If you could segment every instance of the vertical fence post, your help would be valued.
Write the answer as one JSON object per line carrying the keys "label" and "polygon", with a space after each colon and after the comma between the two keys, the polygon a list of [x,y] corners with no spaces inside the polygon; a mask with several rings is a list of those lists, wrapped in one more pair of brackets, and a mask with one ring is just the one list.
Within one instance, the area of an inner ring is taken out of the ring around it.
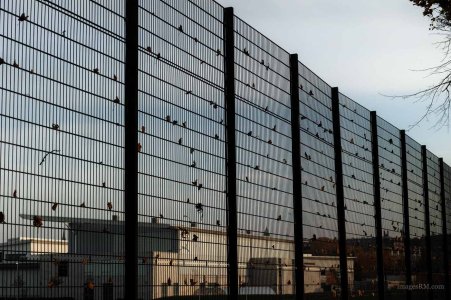
{"label": "vertical fence post", "polygon": [[337,212],[338,226],[339,244],[340,266],[341,288],[341,299],[348,299],[349,289],[348,291],[347,262],[346,237],[344,199],[343,172],[342,156],[341,133],[340,119],[339,96],[339,91],[337,87],[333,87],[332,90],[332,104],[333,126],[335,161],[336,183],[336,192]]}
{"label": "vertical fence post", "polygon": [[442,217],[443,250],[443,254],[445,270],[445,291],[446,299],[450,299],[450,295],[449,276],[449,267],[448,248],[447,225],[446,204],[445,187],[444,164],[443,158],[439,158],[440,178],[440,195],[441,199]]}
{"label": "vertical fence post", "polygon": [[227,178],[227,244],[228,275],[229,299],[237,299],[238,295],[238,277],[237,224],[237,210],[236,187],[236,148],[235,125],[235,77],[234,32],[234,13],[233,8],[224,8],[224,67],[225,85],[224,89],[225,97],[226,129],[226,156]]}
{"label": "vertical fence post", "polygon": [[[412,285],[411,265],[412,267],[411,258],[410,228],[409,209],[408,187],[407,168],[407,156],[406,137],[405,130],[400,130],[401,152],[401,159],[402,157],[401,166],[402,194],[403,208],[404,234],[405,261],[406,269],[406,285]],[[411,299],[411,291],[407,288],[407,299]]]}
{"label": "vertical fence post", "polygon": [[376,111],[372,111],[370,115],[371,133],[373,176],[374,201],[375,211],[376,239],[377,268],[378,284],[378,288],[379,300],[385,300],[385,282],[384,273],[383,250],[383,246],[382,242],[383,238],[382,233],[382,224],[381,201],[380,179],[379,166],[379,151],[378,138],[377,115]]}
{"label": "vertical fence post", "polygon": [[[430,224],[430,216],[429,199],[429,195],[428,174],[427,153],[426,146],[423,145],[421,148],[422,157],[423,179],[423,193],[425,204],[424,202],[425,208],[425,220],[426,242],[426,262],[428,267],[428,271],[427,278],[429,284],[432,284],[432,266],[431,247]],[[432,290],[429,290],[429,299],[433,299]]]}
{"label": "vertical fence post", "polygon": [[125,19],[126,33],[125,79],[125,99],[124,103],[125,107],[125,120],[124,169],[124,197],[125,219],[125,266],[124,299],[137,300],[138,280],[138,255],[137,251],[138,211],[138,145],[138,135],[137,131],[138,125],[138,0],[126,0],[126,15]]}
{"label": "vertical fence post", "polygon": [[290,57],[290,73],[291,110],[292,140],[292,157],[293,179],[293,199],[294,221],[295,260],[295,266],[296,300],[302,300],[304,297],[304,273],[303,250],[303,229],[302,225],[303,221],[302,212],[302,183],[301,174],[300,123],[300,109],[299,86],[299,78],[298,55],[293,53]]}

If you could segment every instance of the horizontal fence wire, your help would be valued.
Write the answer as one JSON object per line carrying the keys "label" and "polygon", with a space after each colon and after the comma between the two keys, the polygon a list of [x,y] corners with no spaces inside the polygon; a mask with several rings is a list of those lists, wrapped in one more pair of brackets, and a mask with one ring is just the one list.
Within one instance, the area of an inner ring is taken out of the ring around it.
{"label": "horizontal fence wire", "polygon": [[[340,298],[342,285],[340,259],[347,261],[348,294],[357,299],[379,299],[376,221],[374,177],[380,176],[383,276],[386,299],[404,299],[407,295],[404,283],[450,285],[446,280],[445,255],[451,255],[451,167],[445,163],[443,170],[445,203],[443,207],[439,158],[428,150],[423,162],[422,146],[407,135],[404,154],[400,130],[380,117],[376,119],[379,166],[374,169],[371,112],[343,94],[338,95],[344,196],[344,223],[339,223],[337,205],[335,153],[332,106],[332,87],[299,61],[299,113],[300,153],[293,152],[292,130],[290,54],[237,16],[233,18],[235,99],[225,99],[226,69],[224,7],[211,0],[138,0],[138,88],[137,135],[138,229],[136,252],[138,258],[137,293],[139,299],[159,299],[190,296],[230,296],[229,270],[237,270],[239,295],[265,294],[274,299],[319,299]],[[129,100],[125,98],[125,0],[82,0],[78,1],[38,0],[2,0],[0,7],[0,298],[109,299],[125,299],[124,202],[124,169],[125,130],[124,109]],[[236,235],[227,228],[230,217],[228,187],[231,181],[236,183],[238,261],[231,263],[228,240]],[[228,161],[227,112],[226,100],[235,103],[236,175],[228,176]],[[304,282],[297,282],[295,272],[295,222],[302,222]],[[301,183],[293,179],[293,157],[301,160]],[[339,252],[339,226],[343,224],[346,232],[346,252]],[[412,299],[428,298],[429,290],[416,290]],[[432,291],[433,299],[445,299],[445,288]],[[293,201],[302,201],[302,215],[294,214]],[[294,199],[293,188],[296,184],[301,187],[302,199]],[[295,295],[297,284],[304,284],[305,295]]]}

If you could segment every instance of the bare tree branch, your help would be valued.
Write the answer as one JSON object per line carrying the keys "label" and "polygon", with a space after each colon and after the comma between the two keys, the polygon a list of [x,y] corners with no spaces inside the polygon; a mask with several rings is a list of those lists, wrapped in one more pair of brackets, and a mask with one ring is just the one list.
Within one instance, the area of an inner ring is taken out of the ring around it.
{"label": "bare tree branch", "polygon": [[393,98],[408,99],[414,99],[414,102],[423,102],[427,103],[425,110],[421,117],[413,124],[408,127],[412,129],[431,117],[435,119],[434,125],[431,127],[437,129],[450,126],[451,94],[451,2],[448,0],[409,0],[415,5],[423,8],[423,15],[429,17],[431,21],[429,30],[433,30],[439,35],[443,37],[443,40],[436,43],[436,46],[443,51],[443,57],[439,65],[424,69],[413,71],[430,72],[426,77],[438,76],[442,78],[438,82],[427,88],[411,94],[396,96],[385,96]]}

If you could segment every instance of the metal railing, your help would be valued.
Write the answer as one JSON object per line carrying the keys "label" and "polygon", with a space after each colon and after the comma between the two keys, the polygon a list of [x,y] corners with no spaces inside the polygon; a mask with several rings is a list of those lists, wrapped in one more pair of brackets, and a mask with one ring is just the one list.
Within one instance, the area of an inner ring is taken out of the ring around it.
{"label": "metal railing", "polygon": [[233,10],[207,0],[128,0],[85,0],[74,2],[51,0],[3,0],[0,9],[0,299],[144,299],[204,297],[237,299],[238,295],[266,294],[272,299],[420,299],[449,299],[451,237],[451,167],[397,128],[328,85],[292,55],[234,15]]}

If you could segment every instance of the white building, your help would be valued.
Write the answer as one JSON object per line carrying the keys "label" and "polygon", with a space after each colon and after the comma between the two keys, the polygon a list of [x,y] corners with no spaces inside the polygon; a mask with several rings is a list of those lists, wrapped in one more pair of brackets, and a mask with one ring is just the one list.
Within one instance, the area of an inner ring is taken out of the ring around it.
{"label": "white building", "polygon": [[28,256],[39,255],[45,253],[68,253],[68,242],[65,240],[57,240],[37,238],[23,237],[18,238],[10,239],[5,243],[1,244],[0,251],[7,253],[22,254]]}
{"label": "white building", "polygon": [[[3,261],[0,265],[0,297],[28,296],[51,297],[72,297],[76,299],[121,299],[123,294],[124,272],[124,223],[119,221],[47,218],[51,221],[67,222],[69,230],[68,241],[21,238],[10,240],[0,245]],[[138,227],[139,234],[138,243],[139,264],[138,293],[141,299],[157,299],[165,296],[207,294],[222,294],[227,292],[227,252],[225,231],[209,230],[194,227],[177,227],[165,224],[151,223],[140,223]],[[243,293],[250,291],[272,291],[276,294],[291,294],[295,292],[294,261],[294,240],[277,238],[266,235],[238,234],[239,278]],[[310,293],[321,292],[337,287],[336,277],[339,276],[339,256],[320,256],[304,255],[305,292]],[[352,284],[354,277],[354,258],[348,258],[348,280]]]}

